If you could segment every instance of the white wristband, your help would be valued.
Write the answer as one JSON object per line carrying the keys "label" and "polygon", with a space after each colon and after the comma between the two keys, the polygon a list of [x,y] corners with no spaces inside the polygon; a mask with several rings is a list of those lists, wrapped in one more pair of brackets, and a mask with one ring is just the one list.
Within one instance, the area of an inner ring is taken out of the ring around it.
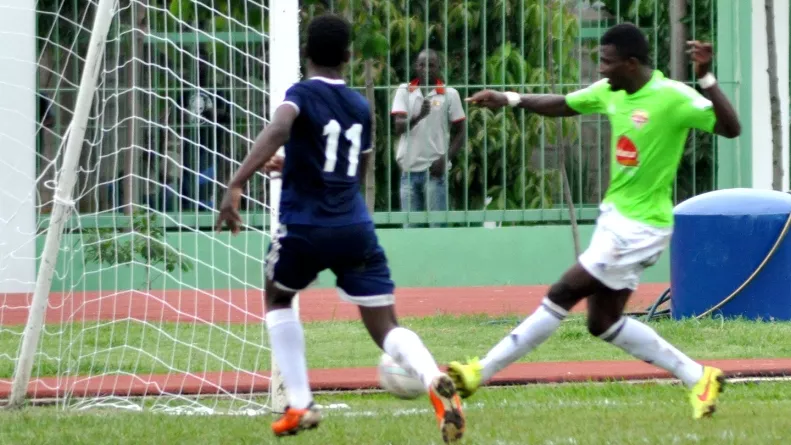
{"label": "white wristband", "polygon": [[506,92],[503,94],[507,97],[508,105],[511,107],[516,107],[521,101],[521,95],[515,92]]}
{"label": "white wristband", "polygon": [[710,88],[715,85],[717,81],[714,75],[710,72],[699,79],[698,80],[698,84],[699,84],[701,88],[706,89]]}

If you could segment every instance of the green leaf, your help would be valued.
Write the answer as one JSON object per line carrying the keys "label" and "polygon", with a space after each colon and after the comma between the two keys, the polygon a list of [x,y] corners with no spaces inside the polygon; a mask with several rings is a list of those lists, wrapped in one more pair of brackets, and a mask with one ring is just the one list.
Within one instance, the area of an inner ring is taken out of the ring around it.
{"label": "green leaf", "polygon": [[169,12],[182,21],[187,22],[191,22],[194,17],[195,8],[192,0],[171,0],[169,7]]}

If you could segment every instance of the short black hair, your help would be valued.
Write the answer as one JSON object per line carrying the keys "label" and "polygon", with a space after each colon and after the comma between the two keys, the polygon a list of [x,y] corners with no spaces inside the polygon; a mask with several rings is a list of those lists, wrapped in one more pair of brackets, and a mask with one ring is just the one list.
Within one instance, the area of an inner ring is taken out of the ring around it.
{"label": "short black hair", "polygon": [[647,39],[645,35],[638,27],[631,23],[623,23],[614,26],[607,30],[602,36],[600,42],[601,46],[608,45],[613,45],[621,58],[625,59],[634,58],[645,65],[649,64],[649,47]]}
{"label": "short black hair", "polygon": [[345,62],[345,58],[350,42],[351,28],[349,22],[340,16],[333,14],[325,14],[312,19],[308,27],[308,33],[306,50],[307,56],[312,62],[320,66],[329,67],[335,67],[340,65]]}

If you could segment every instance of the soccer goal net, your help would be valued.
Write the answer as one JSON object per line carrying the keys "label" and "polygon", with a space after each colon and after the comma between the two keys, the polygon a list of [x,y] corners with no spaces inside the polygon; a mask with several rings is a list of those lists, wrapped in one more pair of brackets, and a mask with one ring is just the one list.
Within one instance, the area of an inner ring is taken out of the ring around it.
{"label": "soccer goal net", "polygon": [[[261,173],[250,183],[241,205],[246,230],[236,237],[213,231],[224,185],[248,152],[257,133],[265,126],[272,107],[299,76],[297,2],[292,0],[64,0],[0,0],[0,60],[4,61],[0,81],[0,138],[3,142],[0,172],[0,395],[12,405],[45,398],[67,408],[118,407],[178,412],[258,413],[283,403],[283,393],[270,394],[270,387],[278,389],[264,324],[263,263],[279,186]],[[278,70],[271,70],[268,61],[278,59]]]}

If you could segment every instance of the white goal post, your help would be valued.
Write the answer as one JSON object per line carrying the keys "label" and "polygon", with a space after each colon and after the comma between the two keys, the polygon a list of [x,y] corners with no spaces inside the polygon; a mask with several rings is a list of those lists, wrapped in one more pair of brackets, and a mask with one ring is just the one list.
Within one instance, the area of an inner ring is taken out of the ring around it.
{"label": "white goal post", "polygon": [[[285,97],[286,90],[300,78],[299,17],[298,2],[290,0],[271,0],[270,7],[270,59],[277,62],[277,68],[271,71],[270,96],[270,120],[273,116],[276,108]],[[272,374],[271,387],[272,407],[274,411],[279,412],[284,411],[287,404],[287,395],[273,355],[272,360]],[[282,180],[277,176],[270,179],[270,194],[271,202],[279,202]],[[272,205],[272,218],[270,223],[271,235],[273,238],[278,228],[278,205]],[[298,317],[299,303],[298,294],[291,303]],[[284,151],[281,147],[277,154],[284,156]]]}
{"label": "white goal post", "polygon": [[[18,143],[19,154],[39,165],[34,171],[13,171],[26,181],[0,198],[17,206],[0,210],[0,229],[10,237],[25,235],[26,254],[17,246],[0,252],[0,371],[0,397],[8,399],[8,407],[19,407],[31,399],[47,399],[72,409],[108,407],[176,413],[256,414],[282,410],[287,402],[264,326],[264,249],[276,229],[280,181],[258,173],[246,191],[243,206],[245,231],[235,237],[212,230],[225,184],[290,87],[299,80],[299,8],[294,0],[245,0],[243,11],[219,0],[185,2],[173,0],[75,0],[68,9],[62,1],[49,11],[35,0],[0,0],[0,15],[18,11],[35,21],[12,33],[35,47],[35,55],[17,64],[37,73],[34,82],[8,81],[0,86],[38,103],[38,116],[27,111],[23,119],[37,134]],[[24,262],[36,276],[2,274],[14,262]],[[15,216],[31,209],[35,216],[32,224]],[[0,160],[0,178],[16,167]],[[16,136],[0,125],[0,138],[6,141]]]}
{"label": "white goal post", "polygon": [[42,260],[37,275],[28,317],[14,374],[12,390],[8,405],[13,407],[21,405],[26,396],[40,334],[42,329],[55,267],[59,251],[65,223],[69,217],[74,204],[71,200],[91,106],[102,66],[101,61],[117,0],[99,0],[97,5],[89,43],[72,119],[66,131],[66,144],[63,163],[56,183],[51,222],[48,229],[42,254]]}

